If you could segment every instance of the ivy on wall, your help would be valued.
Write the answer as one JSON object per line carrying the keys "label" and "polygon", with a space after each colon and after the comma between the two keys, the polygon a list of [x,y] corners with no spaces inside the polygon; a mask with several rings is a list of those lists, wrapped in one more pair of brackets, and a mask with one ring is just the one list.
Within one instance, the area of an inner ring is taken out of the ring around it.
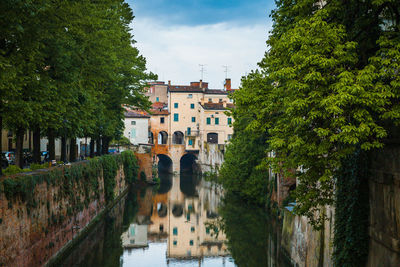
{"label": "ivy on wall", "polygon": [[366,153],[359,149],[352,155],[348,156],[343,160],[341,168],[337,177],[336,200],[335,225],[334,244],[334,256],[335,266],[346,266],[348,267],[365,266],[368,254],[369,244],[368,226],[369,224],[369,200],[368,177],[368,162]]}
{"label": "ivy on wall", "polygon": [[[5,177],[0,183],[0,193],[4,192],[9,204],[8,208],[12,208],[13,204],[19,201],[26,203],[26,211],[29,216],[32,210],[42,205],[47,207],[48,214],[48,225],[55,224],[62,222],[65,216],[61,212],[54,214],[51,210],[51,203],[60,205],[65,202],[67,206],[66,211],[67,215],[69,216],[83,210],[92,200],[99,199],[104,187],[105,202],[110,203],[114,198],[114,190],[116,183],[116,177],[119,166],[123,166],[125,181],[128,184],[132,184],[136,179],[138,171],[138,166],[136,158],[132,151],[125,151],[118,155],[107,155],[90,159],[89,161],[77,163],[67,167],[50,169],[45,171],[39,171],[32,174],[22,173],[18,175],[10,177]],[[45,182],[49,191],[51,186],[60,188],[50,201],[41,199],[41,196],[35,195],[35,187]],[[103,175],[104,184],[100,187],[99,178]],[[37,217],[37,214],[32,214],[33,217]]]}

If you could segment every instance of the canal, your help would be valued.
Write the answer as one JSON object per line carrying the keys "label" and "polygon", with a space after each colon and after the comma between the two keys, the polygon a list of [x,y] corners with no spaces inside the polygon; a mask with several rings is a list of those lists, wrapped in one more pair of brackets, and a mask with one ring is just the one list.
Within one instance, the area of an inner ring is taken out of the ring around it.
{"label": "canal", "polygon": [[222,199],[222,189],[192,174],[184,174],[176,175],[160,173],[161,182],[159,186],[137,188],[131,190],[79,244],[63,257],[62,262],[56,266],[158,266],[271,266],[291,266],[290,262],[284,256],[280,248],[280,233],[279,224],[262,209],[251,207],[242,203],[234,196],[226,196]]}

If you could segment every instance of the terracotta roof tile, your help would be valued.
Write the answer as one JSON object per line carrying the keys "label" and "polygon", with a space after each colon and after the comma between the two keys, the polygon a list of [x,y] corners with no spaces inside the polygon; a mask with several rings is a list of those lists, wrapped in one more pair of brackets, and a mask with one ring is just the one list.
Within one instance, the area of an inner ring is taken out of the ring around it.
{"label": "terracotta roof tile", "polygon": [[148,113],[144,111],[134,110],[126,110],[124,113],[125,118],[150,118],[149,114]]}

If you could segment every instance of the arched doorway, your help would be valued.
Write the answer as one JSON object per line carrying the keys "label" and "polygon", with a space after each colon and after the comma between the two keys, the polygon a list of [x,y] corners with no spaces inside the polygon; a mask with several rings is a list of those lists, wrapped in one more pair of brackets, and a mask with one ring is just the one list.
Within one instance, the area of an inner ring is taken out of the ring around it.
{"label": "arched doorway", "polygon": [[163,154],[159,154],[158,156],[157,154],[158,160],[158,172],[160,177],[160,173],[166,172],[168,173],[172,173],[173,167],[172,169],[173,164],[171,158],[168,156]]}
{"label": "arched doorway", "polygon": [[158,144],[167,144],[168,137],[168,133],[164,131],[160,131],[162,132],[159,132],[158,137]]}
{"label": "arched doorway", "polygon": [[178,131],[176,131],[175,133],[174,131],[172,142],[174,144],[184,144],[184,136],[182,132]]}
{"label": "arched doorway", "polygon": [[218,144],[218,134],[216,133],[208,133],[207,136],[207,142],[213,144]]}

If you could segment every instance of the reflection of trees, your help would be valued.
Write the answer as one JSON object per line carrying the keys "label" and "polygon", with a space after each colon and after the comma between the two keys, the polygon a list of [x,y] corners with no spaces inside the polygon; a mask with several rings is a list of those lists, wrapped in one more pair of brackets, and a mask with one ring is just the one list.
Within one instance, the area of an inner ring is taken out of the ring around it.
{"label": "reflection of trees", "polygon": [[102,266],[109,267],[120,266],[120,257],[123,252],[121,241],[121,234],[126,231],[134,219],[138,209],[136,193],[134,190],[130,190],[127,196],[123,198],[89,234],[84,240],[73,249],[70,254],[65,257],[62,264],[57,264],[57,266]]}
{"label": "reflection of trees", "polygon": [[239,198],[233,195],[226,195],[222,206],[219,211],[224,223],[223,227],[228,241],[228,247],[235,262],[239,266],[253,267],[256,266],[266,266],[271,267],[292,266],[284,258],[279,249],[279,238],[280,232],[274,219],[270,218],[264,209],[247,205],[239,200]]}

